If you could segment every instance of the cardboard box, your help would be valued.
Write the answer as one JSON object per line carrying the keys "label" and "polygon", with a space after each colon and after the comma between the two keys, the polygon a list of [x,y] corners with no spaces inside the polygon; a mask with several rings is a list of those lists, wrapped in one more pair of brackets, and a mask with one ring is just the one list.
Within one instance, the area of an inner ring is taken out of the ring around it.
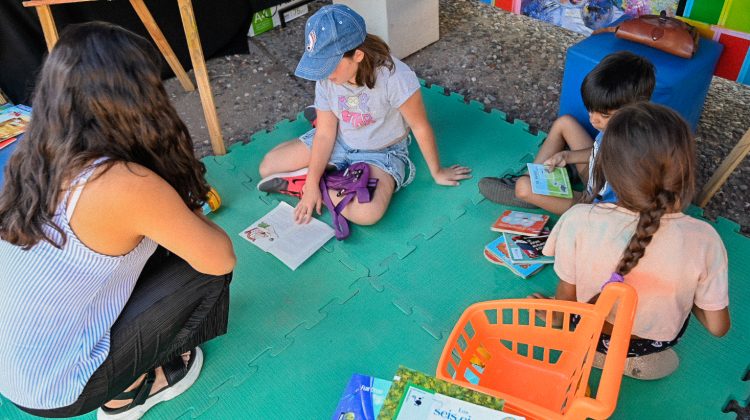
{"label": "cardboard box", "polygon": [[[294,5],[298,1],[290,1],[279,5],[262,10],[253,14],[251,24],[247,35],[250,37],[258,35],[268,31],[280,25],[281,23],[279,12],[283,9]],[[285,13],[285,21],[288,22],[307,13],[308,11],[308,5],[304,4]]]}
{"label": "cardboard box", "polygon": [[367,32],[381,37],[390,47],[393,55],[400,59],[405,57],[423,48],[439,39],[439,0],[334,0],[333,3],[344,4],[350,7],[362,16],[366,22]]}

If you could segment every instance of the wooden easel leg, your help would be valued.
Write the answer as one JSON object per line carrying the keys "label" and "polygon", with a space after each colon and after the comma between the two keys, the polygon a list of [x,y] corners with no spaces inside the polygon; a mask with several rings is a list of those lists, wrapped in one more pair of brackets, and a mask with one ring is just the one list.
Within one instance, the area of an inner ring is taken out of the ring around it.
{"label": "wooden easel leg", "polygon": [[191,0],[178,0],[179,8],[184,28],[202,104],[206,120],[213,151],[215,155],[225,155],[226,151],[214,102],[211,90],[199,35]]}
{"label": "wooden easel leg", "polygon": [[164,57],[185,91],[191,91],[196,90],[194,86],[159,27],[145,4],[143,0],[129,0],[132,6]]}
{"label": "wooden easel leg", "polygon": [[43,5],[35,7],[37,11],[48,48],[50,52],[58,40],[58,34],[54,20],[49,5]]}
{"label": "wooden easel leg", "polygon": [[721,164],[699,194],[697,201],[699,207],[705,207],[717,191],[721,188],[735,168],[740,164],[745,157],[750,151],[750,128],[735,146],[730,153]]}

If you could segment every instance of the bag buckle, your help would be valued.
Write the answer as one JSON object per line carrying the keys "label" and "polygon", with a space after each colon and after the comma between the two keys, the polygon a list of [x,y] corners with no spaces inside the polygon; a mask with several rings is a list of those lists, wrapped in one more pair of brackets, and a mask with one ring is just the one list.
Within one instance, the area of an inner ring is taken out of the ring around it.
{"label": "bag buckle", "polygon": [[667,15],[665,10],[660,11],[659,20],[660,25],[665,25],[668,19]]}

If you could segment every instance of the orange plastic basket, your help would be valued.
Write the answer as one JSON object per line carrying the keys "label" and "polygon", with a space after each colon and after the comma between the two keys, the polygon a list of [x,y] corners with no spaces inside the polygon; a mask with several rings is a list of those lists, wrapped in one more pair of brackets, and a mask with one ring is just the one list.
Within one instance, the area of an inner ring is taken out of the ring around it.
{"label": "orange plastic basket", "polygon": [[[609,417],[615,410],[637,303],[637,295],[633,288],[622,283],[608,284],[595,304],[589,304],[548,299],[524,299],[491,301],[473,304],[463,313],[445,345],[437,370],[437,377],[506,400],[505,411],[530,418],[543,419],[599,419]],[[598,339],[605,320],[616,304],[617,308],[611,339],[596,397],[592,398],[585,395]],[[570,325],[569,319],[575,313],[582,318],[575,328]],[[553,325],[553,319],[562,319],[561,325]]]}

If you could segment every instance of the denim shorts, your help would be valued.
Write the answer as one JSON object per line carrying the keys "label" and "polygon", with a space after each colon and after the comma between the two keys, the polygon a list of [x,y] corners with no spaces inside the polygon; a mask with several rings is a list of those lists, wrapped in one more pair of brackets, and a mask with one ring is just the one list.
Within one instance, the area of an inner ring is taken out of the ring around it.
{"label": "denim shorts", "polygon": [[[396,183],[396,191],[409,184],[413,180],[415,173],[414,165],[410,159],[408,153],[408,147],[411,141],[411,134],[407,138],[400,142],[382,149],[376,150],[370,150],[354,149],[347,145],[341,138],[337,138],[329,160],[329,163],[339,169],[343,169],[356,162],[363,162],[378,167],[393,177]],[[314,134],[316,129],[312,129],[298,138],[311,149]]]}

